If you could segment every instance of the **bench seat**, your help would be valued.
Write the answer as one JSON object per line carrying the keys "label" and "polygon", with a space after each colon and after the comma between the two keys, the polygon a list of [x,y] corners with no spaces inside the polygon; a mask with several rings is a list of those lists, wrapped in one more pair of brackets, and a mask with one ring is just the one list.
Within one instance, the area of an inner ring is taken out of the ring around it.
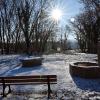
{"label": "bench seat", "polygon": [[3,96],[5,96],[5,89],[7,85],[9,88],[9,92],[8,93],[12,92],[11,91],[11,89],[10,85],[32,85],[32,84],[36,85],[43,84],[47,84],[48,86],[48,99],[50,96],[51,91],[50,84],[57,84],[57,76],[55,75],[34,75],[30,76],[14,76],[0,77],[0,85],[4,86],[3,87]]}

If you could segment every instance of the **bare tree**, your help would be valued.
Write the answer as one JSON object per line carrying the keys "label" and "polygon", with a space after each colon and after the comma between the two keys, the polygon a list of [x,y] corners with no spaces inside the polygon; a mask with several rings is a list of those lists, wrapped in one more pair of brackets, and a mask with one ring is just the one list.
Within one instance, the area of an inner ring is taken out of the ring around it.
{"label": "bare tree", "polygon": [[18,51],[23,49],[29,54],[32,50],[38,52],[44,52],[47,43],[50,38],[50,37],[54,36],[55,25],[52,21],[48,19],[49,15],[48,17],[47,11],[50,1],[50,0],[15,0],[5,0],[1,3],[2,5],[2,7],[0,6],[2,10],[0,10],[0,40],[2,51],[2,53],[5,48],[7,55],[13,49],[14,52],[18,52]]}
{"label": "bare tree", "polygon": [[99,29],[100,23],[100,1],[98,0],[80,0],[84,5],[84,11],[80,14],[77,16],[76,15],[76,19],[73,24],[71,21],[74,30],[76,34],[78,42],[82,51],[85,52],[83,51],[87,52],[86,51],[90,53],[96,53],[97,51],[97,47],[98,37],[100,34],[100,27]]}

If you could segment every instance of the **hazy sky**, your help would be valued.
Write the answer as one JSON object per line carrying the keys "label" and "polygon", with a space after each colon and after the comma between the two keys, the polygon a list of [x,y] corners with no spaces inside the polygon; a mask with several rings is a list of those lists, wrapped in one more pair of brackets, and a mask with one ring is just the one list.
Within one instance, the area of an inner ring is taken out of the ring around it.
{"label": "hazy sky", "polygon": [[[66,6],[67,11],[65,12],[69,14],[65,16],[68,18],[68,21],[71,17],[72,18],[78,14],[80,14],[78,13],[82,11],[82,4],[79,3],[79,0],[61,0],[65,2],[64,4],[66,5]],[[75,37],[73,35],[69,35],[69,39],[74,39]]]}
{"label": "hazy sky", "polygon": [[[78,14],[80,14],[78,13],[82,11],[82,4],[79,3],[79,0],[56,0],[56,6],[60,9],[61,9],[63,16],[62,14],[62,19],[60,19],[60,24],[62,28],[65,24],[66,26],[66,22],[68,25],[68,21],[72,18],[73,18]],[[71,35],[68,37],[71,39],[73,39],[73,36]]]}
{"label": "hazy sky", "polygon": [[61,9],[63,14],[61,22],[62,20],[64,25],[68,19],[69,20],[71,18],[72,18],[79,13],[82,9],[82,4],[79,3],[79,0],[57,0],[56,2],[58,3],[55,5],[58,5],[58,8]]}
{"label": "hazy sky", "polygon": [[63,1],[65,6],[66,6],[67,11],[66,14],[68,12],[69,15],[73,15],[71,16],[78,14],[76,13],[80,13],[78,12],[82,9],[80,9],[82,6],[83,5],[79,3],[79,0],[61,0]]}

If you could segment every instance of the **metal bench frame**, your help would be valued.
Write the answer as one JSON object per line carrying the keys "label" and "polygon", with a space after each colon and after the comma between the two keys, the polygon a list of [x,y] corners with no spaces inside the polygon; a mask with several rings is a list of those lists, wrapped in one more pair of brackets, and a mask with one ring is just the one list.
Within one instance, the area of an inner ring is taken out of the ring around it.
{"label": "metal bench frame", "polygon": [[35,84],[35,85],[40,84],[47,84],[48,86],[48,100],[50,97],[50,95],[52,92],[50,85],[51,84],[57,84],[57,76],[55,75],[34,75],[32,76],[12,76],[4,77],[0,77],[0,83],[1,83],[3,87],[3,92],[2,90],[3,94],[3,98],[4,97],[6,96],[5,91],[5,90],[8,85],[9,89],[8,94],[11,93],[11,87],[9,86],[14,85],[22,85]]}

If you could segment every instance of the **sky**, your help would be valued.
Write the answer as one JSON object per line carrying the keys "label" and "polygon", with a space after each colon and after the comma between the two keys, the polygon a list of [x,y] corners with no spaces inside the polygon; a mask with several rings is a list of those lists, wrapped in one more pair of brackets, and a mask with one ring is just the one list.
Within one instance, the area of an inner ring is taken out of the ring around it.
{"label": "sky", "polygon": [[[65,16],[68,17],[68,20],[74,17],[82,11],[82,4],[79,3],[79,0],[62,0],[66,3],[63,3],[66,5],[66,9],[69,9],[65,12],[69,14]],[[74,40],[75,36],[71,35],[69,35],[69,39],[72,40],[70,39]]]}
{"label": "sky", "polygon": [[58,9],[61,9],[63,16],[62,14],[62,19],[63,23],[67,21],[71,18],[75,17],[75,15],[80,14],[78,13],[82,11],[82,4],[79,3],[79,0],[56,0],[56,6],[58,6]]}
{"label": "sky", "polygon": [[[62,12],[62,17],[59,21],[60,25],[60,27],[66,26],[65,25],[69,23],[67,22],[69,22],[71,18],[73,18],[82,11],[82,6],[83,8],[82,4],[79,3],[79,0],[56,0],[56,4],[57,8],[61,10]],[[69,39],[74,39],[75,37],[73,35],[69,35]]]}
{"label": "sky", "polygon": [[82,5],[82,4],[79,3],[79,0],[61,0],[63,1],[65,6],[66,6],[66,10],[67,12],[65,13],[68,13],[69,17],[72,16],[73,16],[79,13],[81,9]]}

